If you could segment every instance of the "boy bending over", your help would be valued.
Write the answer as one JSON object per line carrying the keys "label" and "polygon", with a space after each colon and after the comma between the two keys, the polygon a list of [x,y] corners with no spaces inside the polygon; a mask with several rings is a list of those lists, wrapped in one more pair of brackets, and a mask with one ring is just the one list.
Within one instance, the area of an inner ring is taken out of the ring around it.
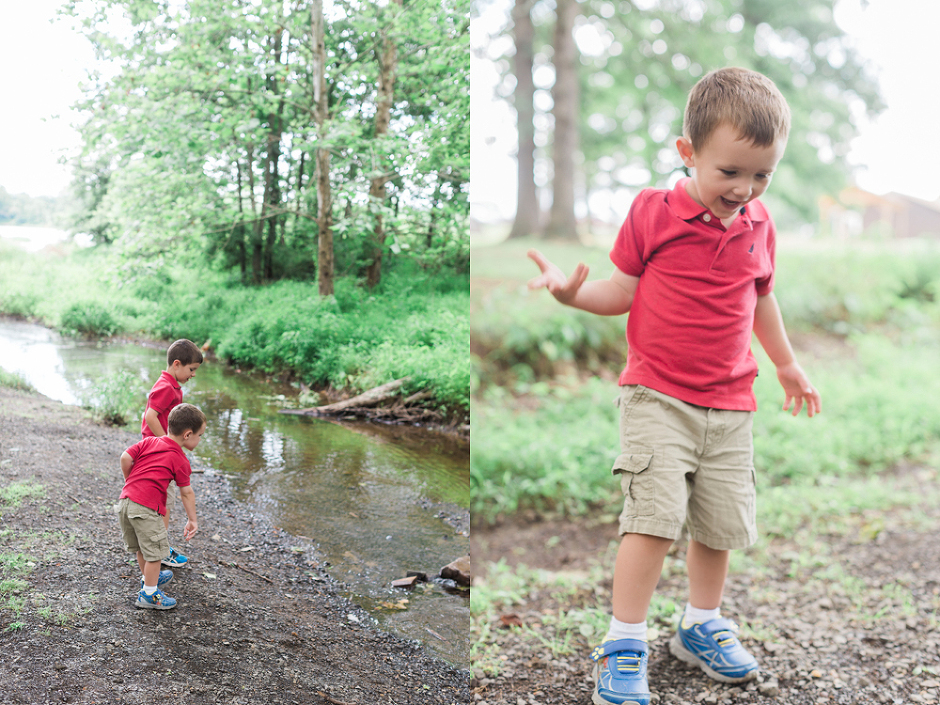
{"label": "boy bending over", "polygon": [[175,406],[168,415],[168,435],[145,438],[126,450],[121,457],[121,469],[126,481],[117,508],[118,518],[126,549],[136,554],[142,577],[136,600],[136,607],[148,609],[172,609],[178,603],[175,599],[166,595],[160,588],[174,577],[171,570],[161,570],[161,562],[169,552],[169,538],[163,519],[166,511],[167,489],[172,479],[179,487],[182,503],[188,519],[183,534],[186,541],[190,540],[198,530],[194,492],[190,484],[191,467],[183,449],[192,451],[198,446],[206,427],[206,417],[197,407],[186,403]]}

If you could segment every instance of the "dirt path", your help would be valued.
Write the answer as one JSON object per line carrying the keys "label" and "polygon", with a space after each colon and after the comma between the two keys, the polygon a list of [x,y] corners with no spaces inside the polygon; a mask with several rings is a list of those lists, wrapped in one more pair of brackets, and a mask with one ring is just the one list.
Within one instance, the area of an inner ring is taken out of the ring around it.
{"label": "dirt path", "polygon": [[410,705],[471,703],[468,674],[428,655],[417,645],[376,630],[367,614],[339,596],[308,541],[289,536],[232,499],[226,479],[210,473],[193,475],[201,533],[186,547],[192,567],[178,571],[166,592],[180,601],[176,609],[164,612],[138,610],[131,604],[139,571],[123,550],[112,509],[122,485],[118,459],[123,450],[138,439],[134,434],[90,424],[82,411],[38,396],[0,388],[0,492],[32,482],[42,486],[41,495],[24,498],[17,506],[0,494],[0,567],[8,580],[18,575],[27,584],[0,583],[0,704],[91,703],[180,703]]}
{"label": "dirt path", "polygon": [[[927,503],[904,511],[846,518],[850,530],[838,535],[816,534],[810,545],[781,540],[770,542],[760,560],[730,576],[724,607],[727,616],[748,621],[743,640],[761,662],[761,679],[743,688],[719,684],[672,658],[666,645],[673,628],[665,622],[656,623],[661,635],[651,643],[650,678],[655,705],[782,703],[795,705],[939,703],[940,691],[940,507]],[[557,616],[576,609],[609,609],[610,588],[609,571],[617,538],[613,523],[582,521],[518,521],[495,527],[473,526],[471,546],[477,571],[502,558],[524,575],[540,568],[562,577],[563,588],[546,588],[544,579],[517,604],[507,604],[488,624],[489,656],[500,664],[497,676],[476,666],[471,686],[477,705],[589,705],[592,685],[588,655],[596,640],[574,633],[567,651],[553,650],[548,645],[565,646],[551,625]],[[684,547],[679,544],[668,562],[657,592],[681,605],[685,604]],[[936,486],[937,470],[920,468],[885,480],[910,483],[913,488]],[[501,620],[521,622],[525,627],[507,627]],[[477,590],[487,578],[476,576]]]}

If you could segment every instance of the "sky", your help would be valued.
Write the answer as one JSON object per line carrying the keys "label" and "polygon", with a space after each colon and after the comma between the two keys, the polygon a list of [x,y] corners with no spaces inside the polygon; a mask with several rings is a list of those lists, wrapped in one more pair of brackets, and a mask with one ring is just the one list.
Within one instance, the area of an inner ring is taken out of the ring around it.
{"label": "sky", "polygon": [[[940,198],[940,142],[937,137],[940,108],[940,75],[929,51],[937,44],[936,27],[940,26],[940,3],[917,0],[838,0],[835,19],[852,39],[857,50],[869,63],[879,81],[887,109],[873,121],[860,124],[860,134],[853,143],[848,161],[857,167],[855,181],[863,189],[880,194],[894,191],[930,201]],[[473,217],[484,222],[513,218],[516,186],[514,112],[503,100],[493,98],[493,86],[498,76],[494,63],[471,52],[471,210]],[[481,51],[486,47],[488,35],[505,24],[508,0],[478,0],[481,11],[471,22],[471,45]]]}
{"label": "sky", "polygon": [[70,114],[70,106],[81,97],[79,85],[94,64],[94,56],[90,43],[71,28],[68,22],[51,22],[63,0],[30,0],[4,3],[0,13],[0,67],[0,95],[4,104],[0,114],[0,184],[10,193],[27,193],[33,196],[56,196],[68,187],[70,179],[68,168],[58,163],[60,156],[76,150],[80,143],[76,132],[71,125],[76,119]]}

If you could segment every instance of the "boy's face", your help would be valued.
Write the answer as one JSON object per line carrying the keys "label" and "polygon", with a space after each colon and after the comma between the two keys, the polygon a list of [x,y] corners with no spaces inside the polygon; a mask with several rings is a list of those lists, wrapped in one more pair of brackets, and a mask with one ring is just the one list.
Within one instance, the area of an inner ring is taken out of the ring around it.
{"label": "boy's face", "polygon": [[188,365],[184,365],[178,360],[174,360],[169,369],[170,373],[181,385],[194,377],[201,363],[193,363]]}
{"label": "boy's face", "polygon": [[695,151],[687,138],[683,137],[677,141],[677,147],[684,164],[693,170],[691,179],[685,187],[689,194],[697,203],[706,207],[727,226],[747,203],[759,197],[769,186],[772,176],[785,150],[786,142],[781,142],[765,147],[756,146],[746,139],[742,139],[733,127],[723,124],[715,130],[702,149]]}
{"label": "boy's face", "polygon": [[183,440],[181,445],[188,450],[193,451],[199,444],[206,429],[206,425],[204,422],[198,432],[188,431],[184,433]]}

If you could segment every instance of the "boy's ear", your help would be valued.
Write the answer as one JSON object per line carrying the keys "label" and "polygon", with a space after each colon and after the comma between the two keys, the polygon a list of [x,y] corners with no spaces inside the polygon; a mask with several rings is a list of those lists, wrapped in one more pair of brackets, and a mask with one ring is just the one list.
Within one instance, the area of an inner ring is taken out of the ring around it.
{"label": "boy's ear", "polygon": [[676,144],[677,150],[684,165],[688,168],[694,167],[694,151],[690,140],[684,136],[678,138]]}

